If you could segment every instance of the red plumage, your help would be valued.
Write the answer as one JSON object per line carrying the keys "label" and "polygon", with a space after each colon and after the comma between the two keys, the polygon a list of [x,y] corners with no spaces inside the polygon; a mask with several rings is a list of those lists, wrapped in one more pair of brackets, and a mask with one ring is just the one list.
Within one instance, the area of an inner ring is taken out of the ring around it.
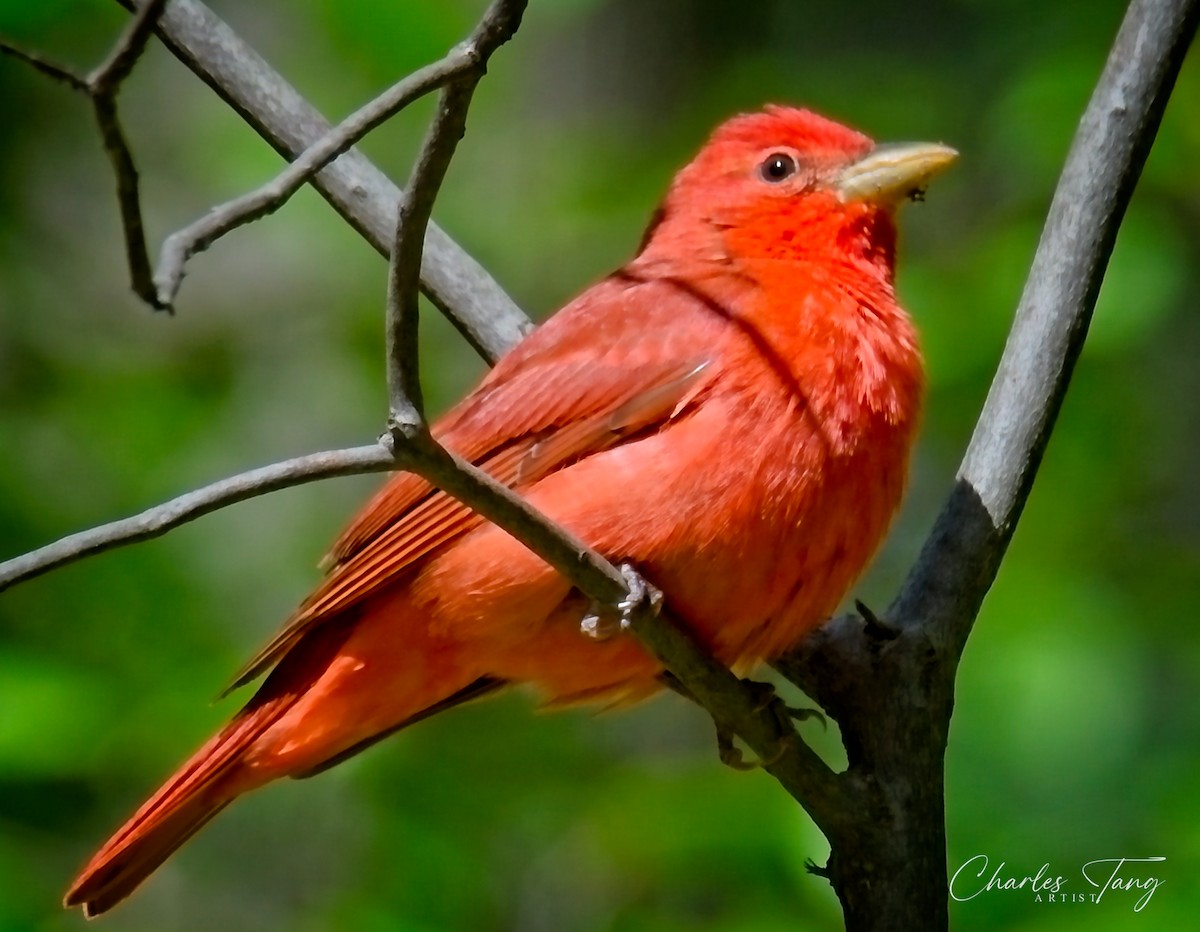
{"label": "red plumage", "polygon": [[[498,363],[482,384],[438,423],[434,432],[447,446],[482,466],[614,561],[630,562],[663,591],[671,609],[721,661],[742,668],[781,652],[830,615],[874,552],[900,499],[921,391],[921,366],[913,328],[893,296],[894,206],[904,189],[847,197],[849,173],[871,156],[870,139],[806,111],[774,107],[728,121],[674,181],[639,256],[559,311]],[[411,475],[397,475],[374,497],[334,545],[327,577],[275,640],[248,665],[242,681],[275,667],[248,706],[173,777],[90,862],[67,894],[67,903],[98,914],[129,894],[165,857],[233,798],[274,779],[318,770],[405,724],[508,683],[531,683],[549,703],[642,698],[658,689],[658,666],[629,635],[596,641],[579,631],[587,604],[554,570],[511,537]]]}

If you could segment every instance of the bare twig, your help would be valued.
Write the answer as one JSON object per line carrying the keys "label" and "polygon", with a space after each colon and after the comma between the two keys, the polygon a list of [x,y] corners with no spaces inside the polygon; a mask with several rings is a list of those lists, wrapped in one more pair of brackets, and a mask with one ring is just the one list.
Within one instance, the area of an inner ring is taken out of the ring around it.
{"label": "bare twig", "polygon": [[[171,0],[158,24],[158,34],[170,51],[218,94],[285,158],[294,159],[330,133],[331,126],[309,103],[227,25],[199,0]],[[449,319],[479,353],[493,362],[532,328],[529,320],[480,265],[431,222],[426,235],[421,272],[422,291]],[[312,181],[315,188],[381,255],[390,255],[400,190],[361,153],[352,149],[319,172]],[[133,0],[117,0],[127,8],[134,8]]]}
{"label": "bare twig", "polygon": [[136,515],[68,536],[39,549],[0,563],[0,591],[54,569],[108,550],[161,536],[170,530],[223,507],[274,491],[325,478],[391,470],[404,467],[403,455],[394,454],[389,446],[374,444],[366,446],[306,455],[236,475],[185,494]]}
{"label": "bare twig", "polygon": [[158,301],[153,283],[145,236],[136,166],[118,118],[117,96],[124,80],[131,72],[142,52],[165,5],[165,0],[148,0],[138,11],[104,63],[88,76],[88,86],[101,136],[117,183],[117,193],[132,288],[138,296],[156,309],[167,309]]}
{"label": "bare twig", "polygon": [[0,38],[0,54],[4,54],[26,63],[43,74],[70,87],[71,89],[89,94],[89,86],[86,78],[80,76],[67,67],[60,64],[37,52],[25,49],[6,39]]}
{"label": "bare twig", "polygon": [[465,131],[467,111],[477,78],[452,83],[440,95],[437,112],[398,206],[394,243],[389,263],[385,326],[389,420],[390,429],[403,431],[424,428],[424,414],[419,365],[419,277],[424,236],[438,191],[458,142]]}
{"label": "bare twig", "polygon": [[118,118],[117,97],[121,86],[142,54],[167,0],[150,0],[141,6],[102,64],[84,78],[38,54],[21,50],[6,43],[0,43],[0,50],[23,60],[42,72],[88,95],[91,100],[105,150],[114,173],[132,288],[138,296],[157,309],[166,308],[158,301],[153,284],[144,231],[136,166]]}
{"label": "bare twig", "polygon": [[259,188],[215,208],[190,225],[170,235],[164,243],[155,277],[159,301],[166,305],[173,305],[184,275],[186,262],[197,253],[206,249],[218,239],[239,227],[275,212],[315,175],[348,150],[372,130],[413,102],[474,65],[472,58],[461,48],[456,48],[442,59],[412,73],[352,114],[304,150],[283,172]]}
{"label": "bare twig", "polygon": [[124,80],[130,75],[137,61],[143,53],[166,4],[166,0],[148,0],[137,9],[133,18],[105,61],[88,76],[88,83],[91,93],[96,96],[111,96],[116,94]]}
{"label": "bare twig", "polygon": [[105,151],[112,167],[117,187],[117,196],[132,287],[137,295],[157,310],[169,310],[168,306],[159,301],[153,283],[142,214],[138,176],[131,150],[126,140],[118,118],[115,95],[105,94],[93,97],[95,116]]}
{"label": "bare twig", "polygon": [[473,34],[450,53],[464,63],[439,97],[438,108],[397,209],[395,232],[389,267],[386,321],[387,374],[390,424],[393,430],[424,429],[423,405],[419,373],[418,332],[418,288],[425,235],[435,200],[459,141],[465,133],[467,113],[475,87],[485,72],[490,55],[517,32],[527,0],[493,0]]}

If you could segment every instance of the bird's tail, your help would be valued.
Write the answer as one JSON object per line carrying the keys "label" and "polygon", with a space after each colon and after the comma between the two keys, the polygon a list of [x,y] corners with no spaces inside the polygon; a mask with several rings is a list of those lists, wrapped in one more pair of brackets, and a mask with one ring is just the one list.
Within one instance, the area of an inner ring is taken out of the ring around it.
{"label": "bird's tail", "polygon": [[281,703],[268,703],[244,711],[189,759],[92,858],[68,890],[64,902],[67,907],[82,906],[88,918],[103,913],[125,898],[175,851],[236,796],[252,787],[236,777],[245,749],[282,714]]}
{"label": "bird's tail", "polygon": [[[128,896],[177,849],[236,797],[281,776],[304,777],[334,765],[392,732],[448,708],[488,694],[504,685],[500,680],[485,676],[473,678],[449,653],[423,676],[398,676],[398,663],[348,663],[340,655],[354,619],[350,616],[319,625],[284,655],[256,694],[237,716],[183,765],[92,858],[66,893],[65,906],[82,906],[87,917],[103,913]],[[386,715],[361,734],[350,728],[363,714],[357,703],[368,702],[373,709],[380,694],[391,698]],[[433,656],[433,647],[416,643],[416,627],[405,645],[406,663],[421,668],[414,658]],[[300,745],[306,752],[286,758],[270,752],[279,743]],[[345,671],[356,678],[353,689],[339,689],[337,679]],[[331,720],[340,723],[336,729],[326,727]]]}
{"label": "bird's tail", "polygon": [[129,895],[175,851],[233,799],[279,775],[258,772],[244,765],[246,750],[289,710],[325,671],[347,636],[349,621],[324,625],[283,658],[247,705],[193,756],[139,809],[93,857],[70,887],[63,902],[66,907],[82,906],[88,918],[107,911]]}

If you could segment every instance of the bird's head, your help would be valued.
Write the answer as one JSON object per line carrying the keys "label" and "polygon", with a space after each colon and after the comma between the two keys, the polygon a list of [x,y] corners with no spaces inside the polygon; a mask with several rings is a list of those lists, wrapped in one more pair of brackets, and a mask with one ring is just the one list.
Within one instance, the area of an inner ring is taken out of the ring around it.
{"label": "bird's head", "polygon": [[958,153],[945,145],[928,143],[878,145],[864,135],[807,110],[770,105],[761,112],[739,115],[720,126],[693,160],[677,174],[645,243],[651,253],[661,240],[675,253],[690,241],[698,250],[712,250],[715,239],[739,259],[784,259],[840,255],[852,260],[860,257],[890,271],[894,245],[893,214],[901,202],[922,197],[926,183],[955,159]]}

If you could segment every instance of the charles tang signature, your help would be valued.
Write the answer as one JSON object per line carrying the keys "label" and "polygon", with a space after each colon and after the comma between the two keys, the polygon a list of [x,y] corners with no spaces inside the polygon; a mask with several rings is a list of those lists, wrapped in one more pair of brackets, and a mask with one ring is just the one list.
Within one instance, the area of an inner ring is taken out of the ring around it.
{"label": "charles tang signature", "polygon": [[1006,862],[1001,861],[993,869],[987,855],[979,854],[968,859],[954,873],[950,881],[950,895],[955,901],[964,902],[985,894],[1025,892],[1036,903],[1098,903],[1115,900],[1132,903],[1133,912],[1140,912],[1145,908],[1164,879],[1154,874],[1165,857],[1130,858],[1126,857],[1094,859],[1080,866],[1077,876],[1058,873],[1046,862],[1033,874],[1024,874],[1008,869]]}

